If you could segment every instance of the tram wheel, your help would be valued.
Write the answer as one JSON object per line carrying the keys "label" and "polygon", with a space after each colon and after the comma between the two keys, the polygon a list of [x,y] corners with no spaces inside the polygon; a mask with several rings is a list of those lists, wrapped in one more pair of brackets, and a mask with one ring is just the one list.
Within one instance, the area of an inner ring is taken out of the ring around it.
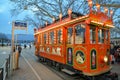
{"label": "tram wheel", "polygon": [[56,69],[59,71],[61,71],[61,65],[58,63],[56,63]]}
{"label": "tram wheel", "polygon": [[78,80],[87,80],[85,78],[81,78]]}
{"label": "tram wheel", "polygon": [[49,62],[49,66],[53,66],[51,59]]}

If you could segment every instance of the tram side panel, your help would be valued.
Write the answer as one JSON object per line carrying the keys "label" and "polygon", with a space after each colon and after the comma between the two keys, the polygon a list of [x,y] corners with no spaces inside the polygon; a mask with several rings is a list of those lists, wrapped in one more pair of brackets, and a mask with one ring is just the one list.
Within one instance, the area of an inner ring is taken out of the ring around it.
{"label": "tram side panel", "polygon": [[[59,35],[55,34],[54,34],[55,37],[53,43],[50,43],[50,39],[51,41],[50,37],[51,37],[50,33],[53,31],[55,32],[53,33],[57,32],[56,33],[58,32],[56,31],[60,29],[55,29],[55,30],[48,31],[49,35],[48,33],[48,40],[47,38],[48,42],[49,43],[45,44],[44,43],[45,40],[43,39],[44,37],[43,38],[44,33],[42,33],[41,42],[39,49],[39,56],[52,60],[56,62],[58,62],[64,64],[66,63],[66,59],[65,46],[65,41],[63,39],[65,38],[62,38],[66,35],[63,36],[63,34],[60,39],[61,39],[61,43],[60,44],[56,44],[59,43],[55,40],[57,40],[57,36]],[[62,34],[65,32],[63,31],[61,32],[64,32],[60,34]],[[61,27],[60,30],[63,30]]]}

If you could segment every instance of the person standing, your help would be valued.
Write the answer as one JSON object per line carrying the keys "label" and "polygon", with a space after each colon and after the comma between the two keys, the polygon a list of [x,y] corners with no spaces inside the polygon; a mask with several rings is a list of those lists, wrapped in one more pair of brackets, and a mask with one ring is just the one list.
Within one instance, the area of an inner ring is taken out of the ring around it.
{"label": "person standing", "polygon": [[29,44],[29,48],[31,48],[31,44]]}
{"label": "person standing", "polygon": [[20,45],[18,47],[18,51],[20,57],[22,49]]}

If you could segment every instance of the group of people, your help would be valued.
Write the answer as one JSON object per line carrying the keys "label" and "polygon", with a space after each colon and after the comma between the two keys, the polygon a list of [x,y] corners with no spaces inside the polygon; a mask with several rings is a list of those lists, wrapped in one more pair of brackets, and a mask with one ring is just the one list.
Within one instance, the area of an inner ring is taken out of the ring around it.
{"label": "group of people", "polygon": [[[24,43],[24,50],[27,46],[26,43],[25,45]],[[29,48],[31,48],[31,44],[29,44]]]}
{"label": "group of people", "polygon": [[112,61],[113,65],[115,63],[113,62],[120,63],[120,46],[115,46],[111,48],[110,51],[111,55],[113,56],[112,58],[113,60]]}
{"label": "group of people", "polygon": [[[20,56],[22,49],[21,45],[16,45],[16,47],[14,46],[13,51],[14,53],[17,49]],[[26,43],[25,45],[24,43],[24,49],[27,47]],[[31,45],[29,45],[29,48],[31,48]]]}

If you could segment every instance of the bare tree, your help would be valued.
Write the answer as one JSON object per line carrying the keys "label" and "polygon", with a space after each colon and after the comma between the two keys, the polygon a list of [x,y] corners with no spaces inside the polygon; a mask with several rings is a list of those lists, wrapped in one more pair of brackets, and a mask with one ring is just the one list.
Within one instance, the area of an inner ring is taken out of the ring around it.
{"label": "bare tree", "polygon": [[32,23],[33,26],[38,27],[47,21],[48,22],[52,22],[52,19],[53,17],[57,19],[60,13],[64,14],[63,15],[67,14],[68,9],[71,8],[73,11],[78,12],[84,13],[85,10],[81,10],[84,9],[81,7],[85,7],[82,5],[86,4],[86,1],[82,0],[84,1],[74,0],[9,0],[12,2],[12,6],[14,3],[14,7],[11,10],[11,12],[12,16],[16,16],[26,10],[27,10],[34,14],[34,19],[29,16],[27,16],[26,15],[25,20],[31,21],[29,22]]}
{"label": "bare tree", "polygon": [[[45,23],[46,21],[50,23],[52,22],[52,19],[53,17],[57,19],[59,14],[62,13],[62,15],[68,14],[67,13],[68,9],[70,8],[75,12],[79,12],[83,14],[87,14],[89,12],[89,8],[87,2],[87,0],[9,0],[13,3],[11,4],[14,5],[12,9],[11,10],[11,14],[14,16],[16,16],[21,13],[25,11],[26,10],[30,12],[31,13],[33,13],[34,17],[34,18],[30,16],[31,15],[25,17],[25,20],[29,21],[29,23],[35,27],[37,27],[37,28]],[[105,9],[103,8],[105,7],[109,8],[109,12],[111,8],[111,10],[113,10],[114,14],[113,12],[113,17],[114,23],[116,27],[113,31],[116,31],[114,32],[118,33],[117,29],[120,29],[120,13],[119,15],[120,11],[120,1],[102,0],[93,0],[93,9],[95,8],[95,4],[98,3],[101,5],[101,10]],[[110,12],[109,13],[110,15]]]}

